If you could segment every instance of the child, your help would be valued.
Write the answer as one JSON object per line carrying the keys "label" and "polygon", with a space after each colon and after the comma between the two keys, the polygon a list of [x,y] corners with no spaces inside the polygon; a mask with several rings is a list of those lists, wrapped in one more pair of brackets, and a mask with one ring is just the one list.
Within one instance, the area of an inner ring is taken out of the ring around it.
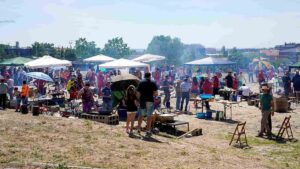
{"label": "child", "polygon": [[17,90],[19,89],[16,87],[14,88],[14,92],[13,96],[16,97],[16,108],[15,112],[20,112],[21,97],[21,92]]}

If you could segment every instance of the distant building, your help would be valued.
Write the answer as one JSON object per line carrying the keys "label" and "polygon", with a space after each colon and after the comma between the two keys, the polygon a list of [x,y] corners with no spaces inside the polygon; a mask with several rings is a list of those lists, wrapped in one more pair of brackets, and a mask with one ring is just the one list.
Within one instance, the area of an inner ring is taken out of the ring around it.
{"label": "distant building", "polygon": [[279,58],[288,58],[291,62],[295,62],[300,61],[300,44],[294,43],[284,43],[286,44],[282,45],[275,46],[275,49],[279,50]]}
{"label": "distant building", "polygon": [[217,49],[215,48],[205,48],[206,54],[216,54],[217,53]]}
{"label": "distant building", "polygon": [[277,49],[264,49],[260,50],[260,53],[265,55],[269,58],[268,59],[275,61],[273,60],[278,60],[279,58],[279,50]]}
{"label": "distant building", "polygon": [[198,58],[206,55],[206,50],[204,46],[200,44],[185,44],[184,46],[185,50],[192,54],[193,60],[198,59],[200,59]]}
{"label": "distant building", "polygon": [[17,41],[15,46],[9,47],[11,48],[6,48],[5,51],[7,55],[14,55],[24,57],[31,57],[32,55],[32,48],[20,48],[19,46],[19,42]]}

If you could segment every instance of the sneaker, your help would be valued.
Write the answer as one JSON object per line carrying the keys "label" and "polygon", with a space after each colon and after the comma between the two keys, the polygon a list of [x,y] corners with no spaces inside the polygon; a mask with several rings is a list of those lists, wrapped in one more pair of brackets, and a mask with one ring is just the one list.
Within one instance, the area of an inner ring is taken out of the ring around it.
{"label": "sneaker", "polygon": [[145,137],[149,138],[153,135],[152,134],[150,131],[147,131]]}
{"label": "sneaker", "polygon": [[129,137],[133,137],[134,135],[132,131],[130,132],[129,133]]}

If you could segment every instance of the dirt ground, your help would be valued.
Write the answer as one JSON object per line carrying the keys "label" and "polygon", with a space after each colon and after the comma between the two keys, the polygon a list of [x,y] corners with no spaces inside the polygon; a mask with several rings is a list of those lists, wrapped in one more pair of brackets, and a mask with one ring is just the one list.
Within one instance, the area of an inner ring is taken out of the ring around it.
{"label": "dirt ground", "polygon": [[[195,115],[179,115],[175,118],[190,122],[190,129],[199,128],[203,128],[203,135],[189,138],[176,139],[176,138],[163,133],[157,135],[153,135],[153,139],[129,138],[125,131],[123,122],[116,126],[112,126],[96,122],[80,119],[65,118],[46,116],[41,116],[35,117],[30,114],[24,115],[16,113],[11,110],[0,112],[0,168],[66,168],[71,166],[79,168],[87,167],[96,168],[125,168],[181,169],[188,168],[256,168],[300,168],[300,144],[298,140],[282,142],[255,137],[259,131],[261,115],[259,109],[254,106],[248,106],[246,102],[233,106],[233,121],[247,122],[246,126],[246,130],[248,141],[250,148],[243,149],[228,145],[236,125],[234,122],[229,122],[209,120],[202,120],[195,118]],[[276,135],[285,116],[292,115],[291,122],[294,138],[300,139],[300,105],[298,105],[296,110],[290,113],[275,113],[273,120],[273,133]],[[222,110],[222,106],[218,103],[212,102],[212,109]],[[187,127],[183,126],[178,129],[185,131]],[[191,110],[195,113],[195,109]]]}

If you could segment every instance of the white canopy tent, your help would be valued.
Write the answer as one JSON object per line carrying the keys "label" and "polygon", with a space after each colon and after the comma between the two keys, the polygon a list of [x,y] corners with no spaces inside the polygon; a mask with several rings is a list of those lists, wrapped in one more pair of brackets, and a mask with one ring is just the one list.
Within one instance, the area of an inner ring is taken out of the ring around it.
{"label": "white canopy tent", "polygon": [[149,67],[149,65],[144,63],[134,61],[122,58],[114,61],[113,61],[102,64],[99,65],[100,68],[114,68],[118,69],[131,68],[136,67],[134,68]]}
{"label": "white canopy tent", "polygon": [[86,62],[92,62],[90,63],[95,62],[93,63],[102,62],[108,62],[116,60],[117,59],[104,55],[100,54],[100,55],[93,56],[89,58],[84,59],[83,61]]}
{"label": "white canopy tent", "polygon": [[71,61],[66,60],[62,60],[55,58],[51,56],[46,55],[42,57],[32,61],[30,61],[24,64],[26,67],[31,68],[44,68],[48,67],[65,66],[72,66],[72,65]]}
{"label": "white canopy tent", "polygon": [[207,57],[205,58],[193,61],[186,63],[184,64],[187,65],[196,65],[205,66],[222,65],[233,65],[237,63],[230,61],[226,58],[219,58],[211,57]]}
{"label": "white canopy tent", "polygon": [[155,61],[165,60],[166,58],[164,56],[149,54],[145,54],[143,55],[138,57],[132,60],[135,61],[147,63]]}

